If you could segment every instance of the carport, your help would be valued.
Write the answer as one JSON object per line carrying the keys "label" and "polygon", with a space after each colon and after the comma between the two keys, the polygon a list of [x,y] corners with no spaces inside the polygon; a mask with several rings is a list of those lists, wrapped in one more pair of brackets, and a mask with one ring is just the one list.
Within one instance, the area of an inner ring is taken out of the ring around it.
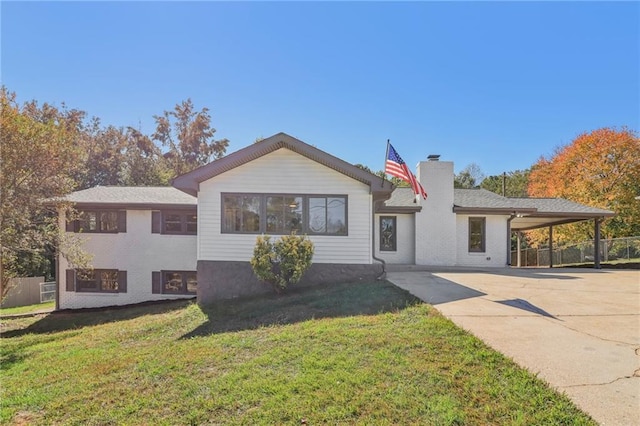
{"label": "carport", "polygon": [[[508,216],[506,237],[507,251],[507,265],[521,267],[521,255],[520,244],[523,231],[545,228],[549,229],[549,241],[550,253],[553,253],[553,226],[584,221],[593,220],[594,224],[594,247],[600,247],[600,224],[604,218],[615,216],[613,211],[588,206],[560,198],[525,198],[505,197],[483,189],[455,189],[453,213],[470,214],[499,215]],[[516,265],[512,264],[510,244],[512,232],[517,232],[518,244]],[[594,268],[600,269],[600,250],[594,250]],[[553,267],[553,262],[550,255],[550,267]]]}
{"label": "carport", "polygon": [[[594,268],[600,269],[600,226],[603,219],[614,216],[614,212],[608,210],[590,207],[564,199],[554,198],[507,198],[512,202],[514,209],[507,225],[508,229],[508,255],[507,264],[512,265],[510,242],[512,232],[516,232],[517,238],[517,253],[516,266],[521,267],[521,246],[522,232],[529,230],[548,228],[549,236],[549,251],[553,254],[553,227],[559,225],[584,221],[593,220],[594,226]],[[550,256],[549,267],[553,267],[553,256]]]}

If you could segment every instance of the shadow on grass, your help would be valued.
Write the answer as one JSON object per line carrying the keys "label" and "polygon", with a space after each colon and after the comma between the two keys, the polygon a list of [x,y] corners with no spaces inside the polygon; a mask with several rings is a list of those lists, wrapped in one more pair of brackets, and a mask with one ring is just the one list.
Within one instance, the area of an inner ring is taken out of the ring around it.
{"label": "shadow on grass", "polygon": [[314,319],[368,315],[397,311],[422,302],[417,298],[387,281],[375,281],[377,282],[339,284],[291,289],[284,295],[266,295],[229,301],[222,301],[201,307],[202,312],[207,316],[207,321],[181,338],[185,339],[221,333],[255,329],[266,326],[290,324]]}
{"label": "shadow on grass", "polygon": [[85,327],[132,319],[142,316],[161,314],[181,309],[193,303],[193,299],[179,300],[146,302],[134,305],[118,306],[105,308],[83,309],[55,311],[46,315],[27,326],[12,330],[5,330],[0,334],[0,338],[8,338],[17,337],[28,334],[42,334],[59,332],[78,329]]}

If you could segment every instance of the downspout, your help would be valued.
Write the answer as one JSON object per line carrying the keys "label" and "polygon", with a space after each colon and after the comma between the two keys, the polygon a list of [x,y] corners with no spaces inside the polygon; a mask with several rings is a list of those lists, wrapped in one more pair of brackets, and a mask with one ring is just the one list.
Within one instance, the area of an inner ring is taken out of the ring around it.
{"label": "downspout", "polygon": [[386,263],[383,259],[376,257],[375,252],[376,245],[375,242],[376,223],[375,219],[375,215],[377,203],[381,203],[381,200],[374,200],[372,203],[372,258],[377,261],[381,263],[382,267],[382,273],[375,279],[381,280],[386,278]]}

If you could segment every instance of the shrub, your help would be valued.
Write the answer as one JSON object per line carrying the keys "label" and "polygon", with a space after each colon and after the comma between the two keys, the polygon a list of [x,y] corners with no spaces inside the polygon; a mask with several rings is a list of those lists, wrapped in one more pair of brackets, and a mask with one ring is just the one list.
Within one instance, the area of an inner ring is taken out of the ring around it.
{"label": "shrub", "polygon": [[255,275],[260,280],[270,284],[278,294],[284,292],[289,285],[299,282],[306,270],[311,266],[314,249],[313,243],[305,236],[291,235],[284,236],[272,243],[270,235],[258,236],[254,250],[254,254],[250,262]]}

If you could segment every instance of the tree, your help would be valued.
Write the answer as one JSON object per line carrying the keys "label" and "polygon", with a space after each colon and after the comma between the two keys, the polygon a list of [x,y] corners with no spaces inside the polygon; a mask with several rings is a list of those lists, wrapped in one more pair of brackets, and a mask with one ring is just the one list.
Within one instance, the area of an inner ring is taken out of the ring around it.
{"label": "tree", "polygon": [[156,130],[150,138],[160,143],[163,147],[167,147],[168,151],[165,156],[170,168],[177,175],[183,174],[221,157],[225,154],[228,143],[227,139],[214,140],[216,129],[211,127],[211,117],[208,109],[204,108],[200,111],[195,111],[191,98],[176,105],[173,111],[166,111],[160,116],[154,116],[156,123]]}
{"label": "tree", "polygon": [[484,178],[484,175],[479,166],[475,162],[468,165],[454,177],[454,188],[463,188],[467,189],[478,188],[481,182]]}
{"label": "tree", "polygon": [[123,157],[122,167],[120,171],[122,184],[128,186],[168,186],[173,173],[158,147],[154,143],[150,138],[134,128],[129,127],[126,132],[126,145]]}
{"label": "tree", "polygon": [[289,285],[299,282],[306,271],[311,265],[314,249],[313,243],[305,236],[292,234],[284,236],[272,243],[269,236],[258,236],[253,256],[250,263],[255,274],[261,281],[271,284],[277,293],[283,293]]}
{"label": "tree", "polygon": [[505,191],[504,195],[507,197],[527,197],[528,195],[527,189],[530,170],[526,169],[527,170],[517,170],[505,173],[505,176],[501,175],[495,175],[489,176],[482,180],[479,187],[498,194],[503,195],[503,178],[505,182]]}
{"label": "tree", "polygon": [[30,102],[21,107],[16,101],[15,94],[2,87],[0,91],[1,136],[0,153],[1,164],[0,177],[0,292],[3,299],[8,292],[10,279],[21,275],[34,263],[40,268],[47,250],[65,250],[58,228],[57,217],[54,213],[55,208],[46,203],[45,199],[62,196],[72,191],[75,185],[73,178],[83,166],[81,162],[81,150],[78,144],[78,125],[83,115],[74,110],[59,110],[46,104],[39,108],[36,102]]}
{"label": "tree", "polygon": [[112,126],[102,127],[99,119],[94,116],[88,124],[79,126],[78,142],[81,146],[81,162],[83,166],[79,173],[75,178],[78,190],[89,188],[99,185],[122,185],[121,172],[124,159],[124,151],[126,147],[126,135],[122,129]]}
{"label": "tree", "polygon": [[[619,130],[611,128],[602,128],[591,132],[581,134],[569,144],[558,148],[550,158],[540,158],[530,172],[528,189],[529,195],[539,197],[559,197],[596,207],[607,209],[616,212],[616,217],[605,219],[601,227],[604,238],[610,238],[640,235],[640,203],[634,198],[640,194],[640,141],[635,131],[625,128]],[[564,226],[553,233],[559,241],[575,242],[593,238],[593,223],[581,223]]]}

